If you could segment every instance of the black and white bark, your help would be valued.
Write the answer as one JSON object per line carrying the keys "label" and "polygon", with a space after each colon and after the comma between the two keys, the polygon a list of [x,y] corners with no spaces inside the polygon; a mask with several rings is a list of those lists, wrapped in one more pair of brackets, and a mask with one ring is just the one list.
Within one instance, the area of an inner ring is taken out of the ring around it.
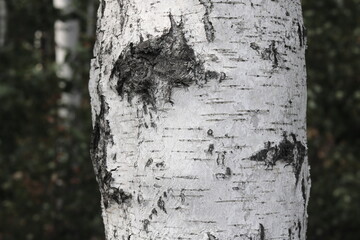
{"label": "black and white bark", "polygon": [[306,240],[307,212],[310,184],[306,142],[306,74],[304,57],[306,44],[300,1],[278,0],[274,1],[162,0],[102,0],[98,11],[97,40],[92,61],[89,88],[91,97],[93,128],[91,154],[102,197],[103,217],[107,240],[124,239],[232,239],[273,239]]}

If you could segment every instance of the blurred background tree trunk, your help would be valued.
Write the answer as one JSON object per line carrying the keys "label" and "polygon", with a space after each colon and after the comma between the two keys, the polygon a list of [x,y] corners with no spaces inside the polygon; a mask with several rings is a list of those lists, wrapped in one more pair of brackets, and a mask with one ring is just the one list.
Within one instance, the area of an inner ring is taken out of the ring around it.
{"label": "blurred background tree trunk", "polygon": [[306,144],[306,85],[305,54],[306,42],[300,1],[217,2],[209,0],[183,0],[179,1],[157,0],[141,1],[109,0],[102,1],[98,13],[97,38],[89,85],[93,117],[93,138],[91,152],[94,167],[102,196],[102,207],[107,239],[291,239],[306,240],[307,212],[310,184]]}
{"label": "blurred background tree trunk", "polygon": [[79,44],[80,22],[75,13],[75,2],[72,0],[53,0],[54,7],[60,11],[60,19],[56,20],[54,28],[55,34],[55,41],[56,47],[55,51],[57,67],[57,76],[61,79],[63,79],[63,88],[69,90],[63,92],[60,100],[63,107],[60,108],[59,113],[60,116],[65,119],[74,119],[76,110],[75,109],[79,107],[81,100],[81,94],[74,83],[74,78],[76,78],[74,66],[76,55],[76,50]]}
{"label": "blurred background tree trunk", "polygon": [[7,9],[5,0],[0,0],[0,47],[4,46],[5,42],[6,33],[7,25]]}

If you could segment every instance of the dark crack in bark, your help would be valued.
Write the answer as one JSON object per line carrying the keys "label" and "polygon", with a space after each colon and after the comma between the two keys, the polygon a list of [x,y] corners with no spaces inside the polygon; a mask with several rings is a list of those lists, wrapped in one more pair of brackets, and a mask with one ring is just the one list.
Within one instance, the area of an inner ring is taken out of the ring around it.
{"label": "dark crack in bark", "polygon": [[305,182],[304,178],[302,178],[301,185],[302,196],[304,201],[304,205],[306,205],[306,191]]}
{"label": "dark crack in bark", "polygon": [[161,196],[158,200],[157,204],[160,209],[166,213],[167,213],[165,206],[165,202],[162,198]]}
{"label": "dark crack in bark", "polygon": [[143,103],[146,110],[149,106],[152,110],[156,110],[158,105],[162,103],[173,103],[172,98],[173,88],[186,88],[193,84],[200,86],[206,83],[209,77],[204,70],[203,63],[196,59],[195,52],[188,44],[184,34],[183,23],[177,24],[171,14],[170,16],[171,26],[169,31],[158,37],[144,41],[142,40],[136,44],[131,43],[121,54],[115,64],[111,74],[111,78],[115,77],[116,81],[114,88],[123,99],[125,96],[130,104],[135,96]]}
{"label": "dark crack in bark", "polygon": [[213,3],[209,0],[199,0],[199,1],[205,8],[205,13],[203,17],[204,27],[207,41],[209,42],[213,42],[215,38],[215,30],[209,16],[213,9]]}
{"label": "dark crack in bark", "polygon": [[119,18],[120,28],[121,32],[123,32],[124,27],[126,23],[127,17],[127,13],[128,3],[123,3],[126,1],[124,0],[117,0],[118,4],[119,4],[120,10]]}
{"label": "dark crack in bark", "polygon": [[273,68],[277,68],[279,65],[279,55],[278,50],[277,50],[275,41],[271,41],[273,42],[269,45],[269,47],[264,49],[261,54],[262,59],[267,60],[268,60],[272,61],[273,65]]}
{"label": "dark crack in bark", "polygon": [[299,43],[300,47],[302,47],[306,45],[306,30],[304,26],[298,22],[297,25],[298,31],[297,29],[299,39]]}
{"label": "dark crack in bark", "polygon": [[105,118],[105,116],[108,111],[108,106],[107,106],[103,96],[100,96],[100,113],[96,117],[93,131],[92,136],[90,153],[97,181],[98,182],[103,202],[105,208],[108,208],[111,203],[115,202],[119,204],[128,203],[132,199],[132,195],[119,188],[112,187],[111,184],[113,180],[111,172],[107,171],[106,162],[107,152],[107,148],[108,144],[113,144],[113,136],[110,128],[109,123]]}
{"label": "dark crack in bark", "polygon": [[259,232],[260,230],[259,236],[260,234],[260,240],[265,240],[265,229],[263,225],[263,224],[260,223],[260,227]]}
{"label": "dark crack in bark", "polygon": [[301,239],[301,234],[302,226],[300,220],[298,220],[298,238]]}
{"label": "dark crack in bark", "polygon": [[208,236],[207,240],[218,240],[218,238],[217,238],[209,232],[207,232],[207,238]]}
{"label": "dark crack in bark", "polygon": [[270,142],[266,142],[264,148],[250,157],[250,160],[255,161],[264,162],[266,169],[271,169],[275,165],[277,161],[282,161],[287,164],[284,166],[292,165],[296,180],[296,185],[298,183],[301,171],[302,166],[305,159],[306,153],[306,148],[301,142],[296,139],[296,135],[292,133],[290,134],[292,141],[288,140],[288,136],[285,132],[283,135],[283,140],[277,145]]}
{"label": "dark crack in bark", "polygon": [[258,53],[261,57],[261,59],[269,61],[271,61],[273,69],[277,68],[279,67],[281,58],[277,48],[276,46],[276,42],[274,41],[272,41],[270,45],[267,48],[261,49],[261,47],[257,44],[253,42],[250,45],[250,47]]}

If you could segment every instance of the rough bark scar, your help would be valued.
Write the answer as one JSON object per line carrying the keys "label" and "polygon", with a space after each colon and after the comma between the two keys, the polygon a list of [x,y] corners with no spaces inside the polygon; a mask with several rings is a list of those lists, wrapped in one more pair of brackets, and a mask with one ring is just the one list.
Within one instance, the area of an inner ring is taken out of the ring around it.
{"label": "rough bark scar", "polygon": [[92,135],[91,146],[90,152],[93,165],[97,181],[98,182],[104,205],[105,208],[108,208],[111,203],[115,202],[119,204],[128,203],[132,199],[132,195],[119,188],[112,187],[111,184],[113,180],[111,172],[107,171],[106,162],[107,153],[106,149],[108,144],[112,144],[113,138],[108,121],[105,118],[105,114],[109,111],[105,101],[103,95],[100,98],[100,113],[96,116],[95,123]]}
{"label": "rough bark scar", "polygon": [[206,83],[208,79],[215,76],[220,78],[220,74],[214,73],[210,75],[204,71],[203,63],[196,59],[195,52],[188,44],[184,34],[183,23],[177,24],[171,14],[170,17],[171,26],[169,31],[158,37],[144,41],[141,38],[138,44],[130,43],[120,55],[114,66],[111,75],[112,80],[114,76],[116,80],[115,88],[117,92],[122,98],[126,96],[129,104],[136,95],[144,105],[144,109],[150,106],[152,110],[156,110],[159,104],[169,103],[173,104],[171,97],[174,88],[186,88],[193,84],[200,86]]}
{"label": "rough bark scar", "polygon": [[199,1],[205,8],[205,13],[203,17],[204,27],[207,41],[209,42],[213,42],[215,38],[215,30],[212,23],[209,18],[209,16],[213,9],[213,3],[209,0],[199,0]]}
{"label": "rough bark scar", "polygon": [[284,166],[292,165],[296,180],[296,185],[297,185],[301,171],[302,166],[306,155],[306,148],[301,142],[296,140],[296,135],[292,133],[290,134],[292,141],[288,140],[288,137],[286,133],[283,134],[283,139],[278,145],[274,145],[270,142],[266,142],[264,148],[250,157],[250,160],[255,161],[264,162],[267,169],[271,169],[275,165],[277,161],[282,161],[287,164]]}

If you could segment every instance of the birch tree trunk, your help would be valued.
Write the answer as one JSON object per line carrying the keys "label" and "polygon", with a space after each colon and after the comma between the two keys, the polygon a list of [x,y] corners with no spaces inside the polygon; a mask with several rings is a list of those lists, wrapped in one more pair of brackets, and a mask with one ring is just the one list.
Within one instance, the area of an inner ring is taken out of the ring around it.
{"label": "birch tree trunk", "polygon": [[[74,73],[73,64],[76,54],[76,48],[79,42],[80,28],[80,24],[78,19],[73,17],[75,10],[74,0],[53,0],[54,7],[60,10],[61,16],[63,19],[56,20],[54,28],[55,36],[55,41],[56,47],[55,51],[57,67],[57,76],[62,79],[70,86],[70,82],[74,82]],[[63,92],[60,101],[63,107],[59,108],[59,116],[67,120],[75,118],[73,108],[78,108],[81,101],[81,94],[78,89],[74,89],[74,86],[71,92]]]}
{"label": "birch tree trunk", "polygon": [[7,9],[5,0],[0,0],[0,48],[4,46],[5,44],[6,35],[7,27]]}
{"label": "birch tree trunk", "polygon": [[91,155],[102,197],[102,211],[107,239],[204,239],[208,240],[243,239],[261,240],[268,239],[306,239],[307,211],[310,183],[306,144],[306,76],[304,55],[306,45],[300,0],[247,1],[189,0],[102,0],[98,11],[97,40],[92,61],[89,88],[91,96],[93,127]]}

